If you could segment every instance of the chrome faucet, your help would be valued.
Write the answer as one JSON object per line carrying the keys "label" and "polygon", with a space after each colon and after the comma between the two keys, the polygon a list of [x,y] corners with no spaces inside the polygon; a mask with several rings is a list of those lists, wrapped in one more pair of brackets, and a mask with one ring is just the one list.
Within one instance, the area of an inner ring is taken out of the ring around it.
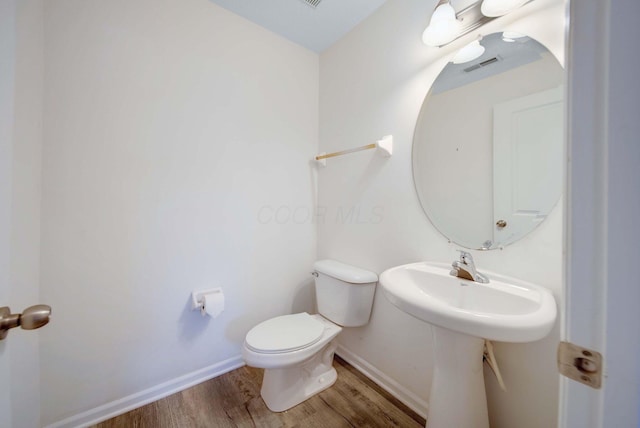
{"label": "chrome faucet", "polygon": [[465,251],[459,250],[460,254],[460,260],[455,260],[452,264],[452,269],[449,275],[474,281],[480,283],[489,283],[489,279],[484,275],[477,271],[471,254]]}

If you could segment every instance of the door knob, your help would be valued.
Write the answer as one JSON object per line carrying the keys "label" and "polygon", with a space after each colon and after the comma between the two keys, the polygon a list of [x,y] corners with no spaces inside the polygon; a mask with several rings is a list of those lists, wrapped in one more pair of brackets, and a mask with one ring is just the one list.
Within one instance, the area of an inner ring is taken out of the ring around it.
{"label": "door knob", "polygon": [[45,325],[50,321],[51,307],[47,305],[43,305],[39,304],[26,308],[22,314],[11,314],[11,311],[9,307],[0,307],[0,340],[4,339],[8,334],[8,331],[12,328],[20,326],[22,329],[31,330],[39,328]]}

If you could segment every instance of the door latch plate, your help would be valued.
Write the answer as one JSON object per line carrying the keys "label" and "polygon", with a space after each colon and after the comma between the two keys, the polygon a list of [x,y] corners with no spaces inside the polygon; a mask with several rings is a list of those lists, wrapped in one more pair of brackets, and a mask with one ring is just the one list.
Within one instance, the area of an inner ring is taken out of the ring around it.
{"label": "door latch plate", "polygon": [[602,380],[602,354],[596,351],[578,346],[568,342],[560,342],[558,349],[558,369],[561,374],[571,379],[596,389],[600,389]]}

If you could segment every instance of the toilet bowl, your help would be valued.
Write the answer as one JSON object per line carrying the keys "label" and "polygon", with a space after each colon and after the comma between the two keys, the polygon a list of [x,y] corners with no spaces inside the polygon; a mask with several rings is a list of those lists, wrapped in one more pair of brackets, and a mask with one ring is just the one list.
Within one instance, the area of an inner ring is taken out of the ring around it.
{"label": "toilet bowl", "polygon": [[322,260],[314,264],[316,279],[316,292],[319,314],[310,315],[306,312],[276,317],[265,321],[252,328],[246,336],[243,348],[243,357],[247,365],[265,369],[261,393],[262,398],[269,409],[275,412],[282,412],[302,402],[332,385],[337,380],[337,374],[332,365],[337,344],[334,340],[344,327],[353,327],[367,324],[370,316],[378,274],[331,260]]}
{"label": "toilet bowl", "polygon": [[[333,340],[343,328],[317,315],[310,315],[306,313],[287,315],[268,320],[254,327],[249,333],[259,332],[272,339],[272,343],[266,346],[267,340],[256,340],[256,334],[248,334],[243,351],[243,357],[248,366],[265,368],[261,395],[268,408],[275,412],[285,411],[321,391],[331,386],[337,378],[337,374],[332,365],[334,353],[337,345]],[[299,334],[302,328],[307,328],[310,334]],[[290,333],[290,329],[296,332]]]}

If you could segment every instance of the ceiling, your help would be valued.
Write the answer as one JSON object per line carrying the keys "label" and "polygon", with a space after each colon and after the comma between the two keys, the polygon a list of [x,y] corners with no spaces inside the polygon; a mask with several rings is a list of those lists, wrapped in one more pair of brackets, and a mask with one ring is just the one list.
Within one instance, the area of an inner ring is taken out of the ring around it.
{"label": "ceiling", "polygon": [[312,7],[303,0],[209,0],[263,27],[313,51],[320,53],[345,35],[359,23],[380,7],[387,0],[321,0],[317,7]]}

